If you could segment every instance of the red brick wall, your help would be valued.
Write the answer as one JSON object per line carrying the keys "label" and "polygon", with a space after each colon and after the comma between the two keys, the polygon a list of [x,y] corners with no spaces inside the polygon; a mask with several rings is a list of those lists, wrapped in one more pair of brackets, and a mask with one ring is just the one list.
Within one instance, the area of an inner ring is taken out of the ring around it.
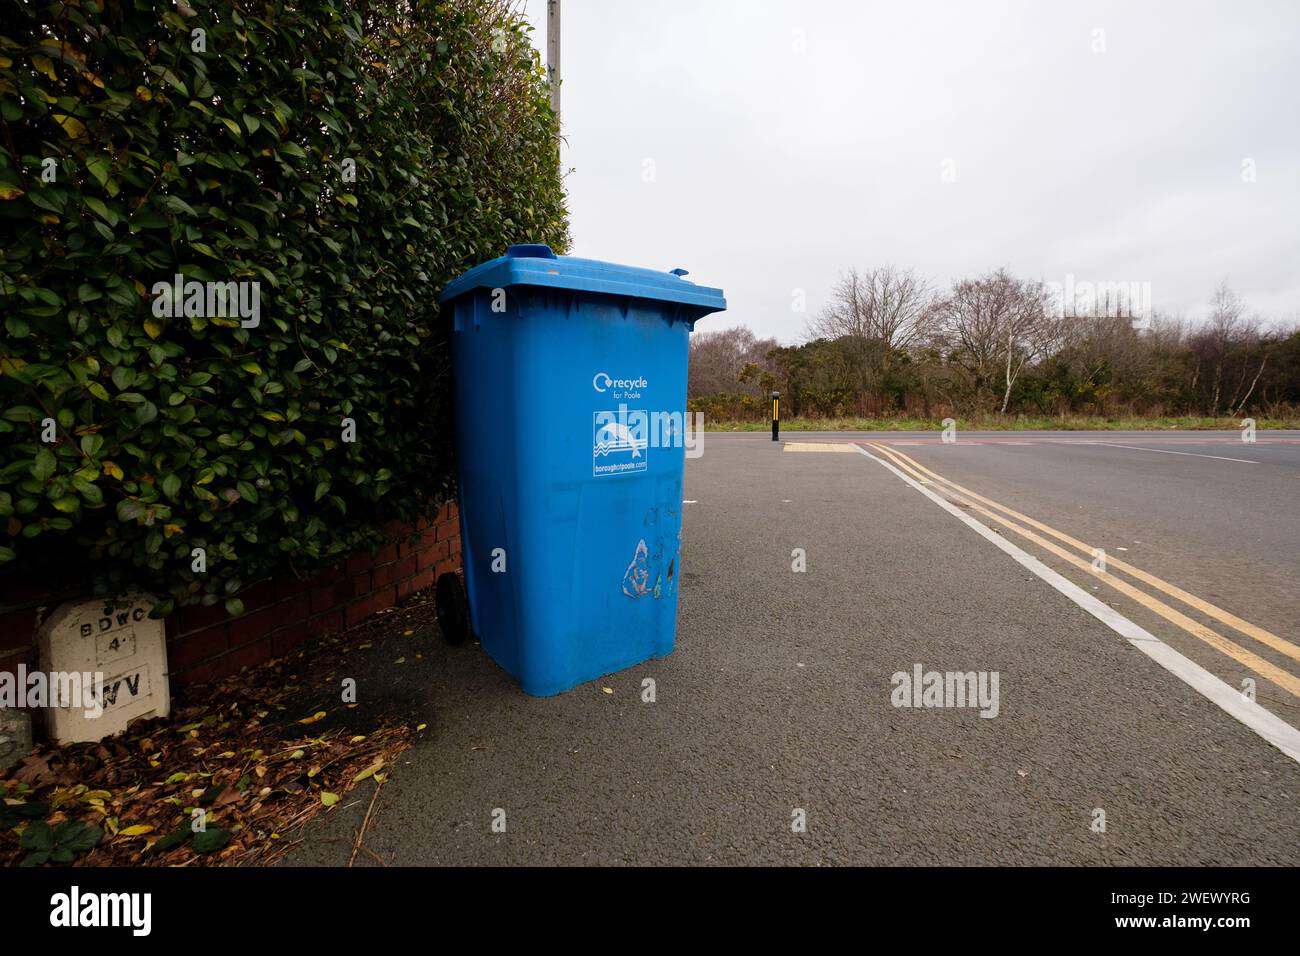
{"label": "red brick wall", "polygon": [[[393,539],[373,556],[366,552],[355,554],[339,565],[302,580],[290,575],[258,582],[239,593],[245,609],[239,618],[229,618],[222,605],[181,608],[167,619],[168,664],[173,687],[204,682],[239,672],[241,668],[281,656],[306,640],[341,630],[403,601],[413,593],[432,586],[438,574],[460,568],[460,541],[456,506],[446,504],[431,522],[422,520],[413,528],[394,522],[385,529]],[[38,666],[35,639],[39,616],[77,595],[45,595],[27,585],[10,585],[0,596],[0,671],[15,672],[20,661],[31,669]]]}

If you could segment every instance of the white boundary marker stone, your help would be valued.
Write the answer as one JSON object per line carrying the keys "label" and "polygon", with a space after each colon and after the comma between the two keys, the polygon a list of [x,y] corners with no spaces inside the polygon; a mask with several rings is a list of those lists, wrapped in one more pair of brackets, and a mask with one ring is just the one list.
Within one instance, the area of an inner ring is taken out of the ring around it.
{"label": "white boundary marker stone", "polygon": [[38,637],[41,665],[52,685],[66,675],[78,675],[86,694],[95,695],[96,679],[102,676],[102,714],[87,713],[84,700],[62,702],[70,705],[46,708],[50,737],[61,742],[96,741],[123,731],[131,721],[143,716],[166,716],[170,710],[170,702],[164,621],[147,617],[155,602],[150,595],[130,594],[115,598],[98,598],[63,604],[39,627]]}

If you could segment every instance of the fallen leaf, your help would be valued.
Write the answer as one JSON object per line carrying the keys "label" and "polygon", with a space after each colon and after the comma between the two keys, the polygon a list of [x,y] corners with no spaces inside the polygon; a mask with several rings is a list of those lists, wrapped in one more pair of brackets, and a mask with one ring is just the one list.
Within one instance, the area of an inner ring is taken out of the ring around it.
{"label": "fallen leaf", "polygon": [[176,847],[192,837],[193,833],[188,824],[150,843],[147,850],[160,852]]}
{"label": "fallen leaf", "polygon": [[209,828],[194,834],[192,845],[197,853],[209,853],[222,849],[229,841],[231,837],[231,832],[218,828]]}
{"label": "fallen leaf", "polygon": [[309,725],[319,721],[325,717],[327,713],[326,711],[319,711],[309,717],[301,719],[298,722],[303,725]]}
{"label": "fallen leaf", "polygon": [[118,831],[118,835],[125,836],[137,836],[147,834],[153,832],[154,828],[152,825],[142,824],[137,824],[125,828]]}
{"label": "fallen leaf", "polygon": [[24,758],[22,764],[18,770],[13,773],[13,777],[21,783],[38,786],[54,774],[48,763],[53,755],[30,755]]}
{"label": "fallen leaf", "polygon": [[338,794],[327,792],[322,792],[320,798],[323,805],[327,807],[331,807],[339,802],[340,798]]}

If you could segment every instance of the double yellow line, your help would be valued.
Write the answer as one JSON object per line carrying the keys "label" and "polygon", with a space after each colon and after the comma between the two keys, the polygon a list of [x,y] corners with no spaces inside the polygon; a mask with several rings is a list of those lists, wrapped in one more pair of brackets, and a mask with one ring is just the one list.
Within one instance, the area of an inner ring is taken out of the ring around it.
{"label": "double yellow line", "polygon": [[866,442],[868,446],[918,482],[936,485],[947,496],[1086,572],[1296,697],[1300,697],[1300,678],[1281,668],[1111,573],[1117,570],[1181,602],[1189,607],[1294,660],[1300,661],[1300,646],[1247,621],[1141,569],[1106,554],[1103,570],[1042,536],[1046,535],[1090,556],[1097,550],[1073,537],[972,491],[932,471],[902,452],[875,442]]}

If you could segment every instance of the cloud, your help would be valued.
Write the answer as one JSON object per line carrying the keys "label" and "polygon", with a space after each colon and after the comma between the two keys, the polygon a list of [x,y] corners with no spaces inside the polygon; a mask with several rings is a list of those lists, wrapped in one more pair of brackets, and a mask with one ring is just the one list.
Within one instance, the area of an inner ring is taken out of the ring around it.
{"label": "cloud", "polygon": [[[690,269],[692,279],[725,288],[731,309],[714,327],[739,322],[788,342],[802,337],[807,316],[791,311],[794,289],[805,290],[810,315],[822,305],[841,269],[891,263],[919,269],[940,284],[999,266],[1043,280],[1146,281],[1159,310],[1202,316],[1215,283],[1226,277],[1257,312],[1280,319],[1300,319],[1300,123],[1300,59],[1292,55],[1300,13],[1295,4],[1241,2],[1228,5],[1073,3],[1068,8],[1030,3],[645,2],[641,0],[570,0],[564,5],[563,114],[575,254],[646,266]],[[531,0],[524,8],[545,48],[545,0]],[[1243,182],[1245,161],[1253,161],[1257,181]]]}

